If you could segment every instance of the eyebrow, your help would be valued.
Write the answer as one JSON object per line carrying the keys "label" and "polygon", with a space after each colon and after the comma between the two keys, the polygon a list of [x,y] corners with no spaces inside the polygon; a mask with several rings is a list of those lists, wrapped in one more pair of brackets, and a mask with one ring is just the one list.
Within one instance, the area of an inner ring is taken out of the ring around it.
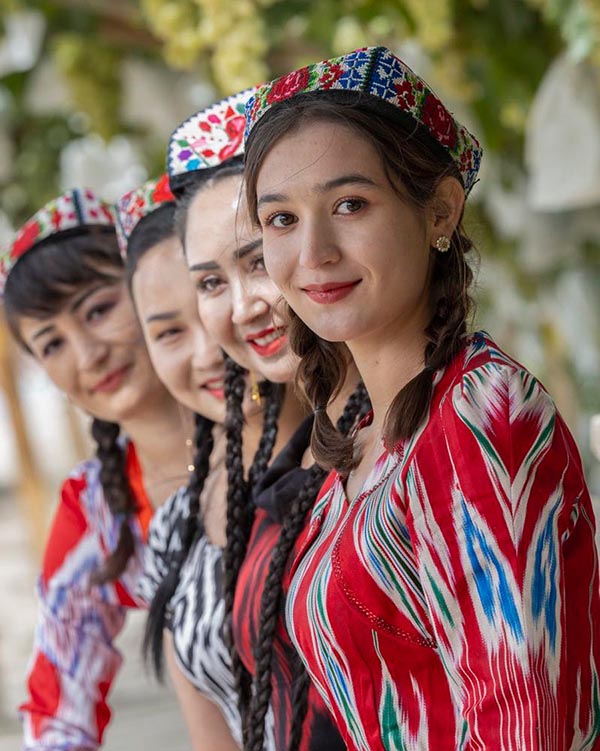
{"label": "eyebrow", "polygon": [[[87,290],[77,297],[75,299],[68,308],[70,313],[75,313],[88,298],[101,289],[111,285],[103,284],[99,284]],[[34,341],[51,332],[56,328],[54,324],[49,324],[36,332],[32,337],[33,342]]]}
{"label": "eyebrow", "polygon": [[242,259],[247,255],[252,252],[256,249],[262,246],[262,237],[255,240],[245,244],[236,249],[233,254],[234,260],[238,261]]}
{"label": "eyebrow", "polygon": [[179,315],[179,312],[174,310],[175,311],[167,311],[160,313],[154,314],[146,317],[146,322],[149,323],[157,321],[162,321],[171,320]]}
{"label": "eyebrow", "polygon": [[190,272],[191,271],[217,270],[220,268],[218,263],[214,261],[207,262],[194,264],[188,267]]}
{"label": "eyebrow", "polygon": [[[333,189],[351,184],[372,187],[376,187],[377,183],[371,179],[363,175],[356,173],[344,175],[332,179],[324,183],[318,184],[313,188],[313,192],[323,194]],[[280,193],[271,193],[261,196],[257,203],[257,208],[269,203],[282,202],[289,199],[287,195]]]}

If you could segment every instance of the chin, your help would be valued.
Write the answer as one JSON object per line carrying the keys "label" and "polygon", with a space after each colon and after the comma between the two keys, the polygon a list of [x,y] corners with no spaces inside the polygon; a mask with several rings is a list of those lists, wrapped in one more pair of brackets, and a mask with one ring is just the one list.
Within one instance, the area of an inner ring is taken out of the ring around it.
{"label": "chin", "polygon": [[271,362],[263,359],[259,364],[257,363],[255,369],[259,371],[263,378],[274,383],[288,383],[294,381],[300,359],[289,350],[273,359]]}

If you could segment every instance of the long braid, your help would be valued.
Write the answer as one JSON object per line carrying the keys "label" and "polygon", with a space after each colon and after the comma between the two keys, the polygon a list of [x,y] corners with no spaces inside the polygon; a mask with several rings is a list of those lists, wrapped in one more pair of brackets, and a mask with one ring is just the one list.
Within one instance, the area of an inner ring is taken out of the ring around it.
{"label": "long braid", "polygon": [[195,448],[194,466],[186,491],[189,507],[181,535],[181,548],[171,560],[169,570],[159,585],[151,602],[145,628],[143,643],[143,653],[146,660],[151,662],[152,667],[158,679],[162,680],[164,671],[163,656],[163,635],[169,603],[175,592],[178,584],[182,567],[188,556],[198,533],[202,528],[202,521],[200,511],[200,499],[209,470],[211,453],[214,445],[213,430],[214,423],[198,414],[195,417],[194,450]]}
{"label": "long braid", "polygon": [[227,357],[226,362],[225,388],[227,407],[226,430],[227,443],[226,464],[228,478],[227,499],[227,518],[226,533],[227,541],[224,553],[225,618],[232,662],[232,669],[239,702],[243,733],[246,725],[246,714],[250,698],[251,677],[239,657],[233,638],[231,622],[236,584],[249,541],[255,511],[251,496],[251,489],[265,471],[270,460],[277,435],[278,418],[282,403],[282,389],[271,384],[262,385],[266,402],[261,439],[248,474],[248,482],[244,477],[242,439],[244,419],[243,412],[243,402],[246,386],[245,371]]}
{"label": "long braid", "polygon": [[92,435],[97,444],[96,455],[100,462],[100,481],[106,502],[112,514],[118,518],[122,518],[117,545],[115,549],[106,559],[102,567],[92,575],[92,583],[101,585],[117,579],[124,571],[135,550],[135,541],[128,519],[137,512],[136,500],[127,478],[125,453],[118,440],[120,432],[119,424],[94,418],[91,428]]}
{"label": "long braid", "polygon": [[[284,521],[270,563],[261,601],[258,635],[254,646],[255,674],[252,686],[252,696],[249,713],[251,720],[245,745],[245,751],[262,751],[264,743],[265,720],[272,692],[271,676],[274,643],[283,602],[282,583],[287,563],[295,543],[304,526],[306,515],[313,506],[317,494],[325,479],[326,471],[315,464],[308,471],[307,478]],[[346,436],[359,418],[367,412],[370,407],[365,387],[362,382],[351,395],[337,424],[337,431]],[[297,689],[293,703],[292,737],[301,736],[302,724],[306,713],[308,683],[300,661],[295,668]]]}

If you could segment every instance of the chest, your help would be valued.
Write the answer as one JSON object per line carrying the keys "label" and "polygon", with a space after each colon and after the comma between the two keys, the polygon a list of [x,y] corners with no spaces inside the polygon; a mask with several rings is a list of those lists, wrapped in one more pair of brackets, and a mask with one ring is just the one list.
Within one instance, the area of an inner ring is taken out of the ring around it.
{"label": "chest", "polygon": [[352,503],[348,501],[341,482],[336,482],[330,490],[330,498],[314,516],[305,541],[294,564],[294,586],[303,589],[303,595],[298,599],[309,607],[321,607],[329,611],[328,619],[334,631],[342,623],[352,623],[352,628],[362,628],[366,634],[379,631],[424,646],[433,646],[434,642],[424,591],[420,580],[418,561],[410,530],[409,501],[402,487],[400,459],[391,457],[368,481],[371,485],[360,492]]}

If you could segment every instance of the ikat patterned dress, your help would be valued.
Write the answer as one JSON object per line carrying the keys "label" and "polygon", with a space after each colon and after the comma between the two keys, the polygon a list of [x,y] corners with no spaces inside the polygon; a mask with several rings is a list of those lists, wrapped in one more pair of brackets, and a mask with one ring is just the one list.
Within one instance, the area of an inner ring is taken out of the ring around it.
{"label": "ikat patterned dress", "polygon": [[414,437],[381,454],[361,493],[349,502],[341,477],[333,472],[322,489],[292,566],[286,617],[291,635],[316,685],[329,706],[350,751],[584,751],[600,750],[600,597],[593,513],[577,449],[551,398],[537,380],[483,334],[476,334],[448,368],[437,373],[429,418]]}
{"label": "ikat patterned dress", "polygon": [[138,514],[130,521],[136,544],[136,551],[123,575],[115,582],[100,586],[90,585],[90,577],[116,547],[120,526],[106,504],[99,477],[100,463],[95,459],[81,463],[63,484],[60,498],[46,546],[38,588],[40,606],[33,653],[28,676],[29,699],[20,707],[24,724],[23,750],[93,751],[100,746],[111,715],[107,702],[108,692],[123,660],[113,642],[124,626],[128,609],[143,606],[134,594],[142,570],[143,550],[153,510],[144,490],[141,471],[133,445],[127,445],[127,476],[138,503]]}

